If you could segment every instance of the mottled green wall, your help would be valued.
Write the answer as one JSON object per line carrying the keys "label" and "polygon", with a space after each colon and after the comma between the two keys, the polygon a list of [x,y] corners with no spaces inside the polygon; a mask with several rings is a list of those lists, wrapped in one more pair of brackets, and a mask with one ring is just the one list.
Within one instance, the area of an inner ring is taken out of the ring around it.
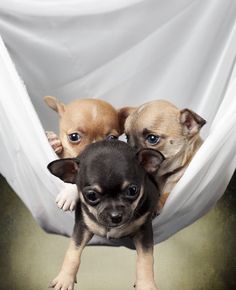
{"label": "mottled green wall", "polygon": [[[236,264],[235,245],[236,239],[235,234],[236,218],[235,209],[236,175],[227,193],[215,208],[204,217],[189,227],[183,230],[171,238],[155,247],[155,270],[156,280],[160,290],[230,290],[236,289]],[[37,290],[46,289],[49,282],[58,272],[69,240],[63,237],[46,234],[36,223],[29,212],[9,187],[2,177],[0,183],[0,217],[0,289],[19,290]],[[85,250],[76,288],[83,290],[120,290],[131,289],[134,281],[135,265],[135,252],[124,248],[89,247]]]}

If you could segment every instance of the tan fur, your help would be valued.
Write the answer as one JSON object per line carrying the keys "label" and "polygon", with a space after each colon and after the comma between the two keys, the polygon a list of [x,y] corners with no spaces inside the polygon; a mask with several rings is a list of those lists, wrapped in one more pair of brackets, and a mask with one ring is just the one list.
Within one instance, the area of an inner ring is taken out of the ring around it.
{"label": "tan fur", "polygon": [[136,274],[136,281],[135,285],[136,285],[135,289],[138,290],[157,290],[154,279],[154,264],[153,251],[153,247],[150,248],[146,250],[145,251],[140,243],[140,239],[138,238],[134,238],[134,241],[137,253]]}
{"label": "tan fur", "polygon": [[83,215],[84,221],[86,225],[89,229],[92,232],[97,235],[105,237],[107,232],[106,228],[100,225],[95,222],[90,218],[89,218],[85,212],[83,212]]}
{"label": "tan fur", "polygon": [[[130,115],[127,108],[128,116],[125,122],[125,132],[129,138],[130,145],[138,148],[136,149],[149,148],[160,151],[165,157],[165,159],[161,165],[156,176],[157,181],[160,187],[161,193],[165,193],[165,201],[168,195],[184,173],[192,158],[202,144],[202,141],[199,135],[200,128],[205,124],[205,120],[203,119],[195,113],[187,109],[181,111],[174,105],[167,101],[162,100],[158,100],[149,102],[135,109],[132,108]],[[190,131],[183,123],[187,118],[188,114],[192,114],[200,124],[196,124]],[[148,143],[144,133],[145,129],[151,134],[160,136],[160,142],[155,145]],[[162,208],[163,204],[159,204]],[[163,200],[159,201],[163,203]]]}
{"label": "tan fur", "polygon": [[147,218],[148,214],[148,213],[144,215],[137,219],[133,222],[126,226],[118,227],[110,229],[107,233],[107,238],[119,238],[124,236],[128,236],[128,235],[137,231],[145,222]]}
{"label": "tan fur", "polygon": [[92,213],[96,218],[97,216],[97,212],[95,208],[95,207],[92,206],[85,202],[85,200],[81,191],[79,193],[79,197],[82,203],[86,204],[87,207],[90,213]]}
{"label": "tan fur", "polygon": [[93,236],[90,232],[86,232],[84,235],[84,239],[79,247],[78,247],[72,237],[71,241],[70,239],[70,243],[65,256],[61,270],[57,277],[50,283],[49,287],[57,289],[61,289],[72,290],[74,289],[74,284],[76,281],[76,275],[78,271],[80,265],[81,255],[84,248],[87,243],[92,237]]}
{"label": "tan fur", "polygon": [[[118,137],[121,133],[119,125],[118,114],[116,110],[108,103],[102,100],[96,99],[82,99],[76,100],[66,105],[60,102],[55,97],[47,96],[43,98],[50,108],[58,112],[60,118],[59,123],[60,132],[59,136],[63,150],[58,154],[60,158],[75,157],[82,152],[83,149],[89,144],[98,141],[106,139],[107,136],[114,135]],[[72,133],[78,133],[81,137],[81,141],[77,143],[71,143],[68,139],[68,135]]]}
{"label": "tan fur", "polygon": [[132,203],[131,207],[133,211],[135,210],[138,205],[140,200],[142,197],[144,193],[143,185],[140,190],[140,192],[138,198]]}

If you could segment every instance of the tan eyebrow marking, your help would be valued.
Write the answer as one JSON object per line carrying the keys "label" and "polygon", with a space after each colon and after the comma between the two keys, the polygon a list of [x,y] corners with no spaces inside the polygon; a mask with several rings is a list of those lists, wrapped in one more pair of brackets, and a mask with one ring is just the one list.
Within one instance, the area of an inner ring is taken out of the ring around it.
{"label": "tan eyebrow marking", "polygon": [[93,189],[100,193],[102,193],[102,188],[97,184],[93,184],[88,186],[92,188],[90,189]]}
{"label": "tan eyebrow marking", "polygon": [[123,190],[131,183],[129,181],[125,180],[122,185],[121,189]]}

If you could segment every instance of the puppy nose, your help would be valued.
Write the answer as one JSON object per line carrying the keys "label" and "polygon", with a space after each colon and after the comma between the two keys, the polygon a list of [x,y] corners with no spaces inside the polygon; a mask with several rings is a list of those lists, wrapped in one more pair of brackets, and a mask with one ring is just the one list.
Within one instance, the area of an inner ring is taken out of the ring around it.
{"label": "puppy nose", "polygon": [[111,220],[113,224],[119,224],[122,220],[122,214],[118,212],[113,212],[109,215],[111,216]]}

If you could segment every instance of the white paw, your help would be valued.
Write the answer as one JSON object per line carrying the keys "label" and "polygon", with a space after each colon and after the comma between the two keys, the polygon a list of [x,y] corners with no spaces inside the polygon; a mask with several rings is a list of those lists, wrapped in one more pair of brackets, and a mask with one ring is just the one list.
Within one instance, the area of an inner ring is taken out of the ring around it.
{"label": "white paw", "polygon": [[73,290],[74,288],[74,284],[76,281],[74,276],[72,275],[70,275],[62,271],[61,271],[57,277],[49,284],[49,288],[54,288],[56,290]]}
{"label": "white paw", "polygon": [[63,147],[60,139],[59,138],[54,132],[50,131],[46,131],[46,135],[51,146],[56,154],[60,154],[63,150]]}
{"label": "white paw", "polygon": [[56,199],[57,206],[65,211],[69,210],[72,211],[74,210],[79,197],[78,191],[76,185],[72,184],[65,184],[65,186],[57,196]]}

